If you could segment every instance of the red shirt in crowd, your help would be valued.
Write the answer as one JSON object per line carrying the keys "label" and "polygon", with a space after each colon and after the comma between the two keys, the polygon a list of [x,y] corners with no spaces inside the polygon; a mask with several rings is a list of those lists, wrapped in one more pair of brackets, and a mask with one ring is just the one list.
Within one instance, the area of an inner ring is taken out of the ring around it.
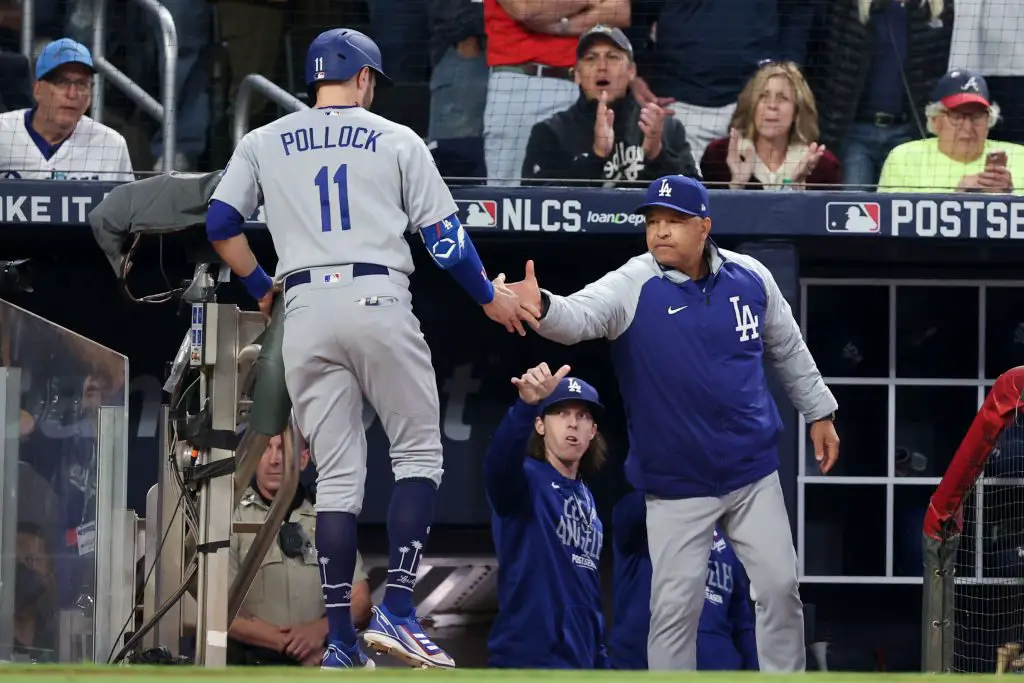
{"label": "red shirt in crowd", "polygon": [[521,23],[510,17],[497,0],[484,0],[485,31],[487,36],[487,60],[489,66],[516,65],[530,63],[536,63],[554,67],[570,67],[575,65],[578,36],[556,36],[534,32]]}

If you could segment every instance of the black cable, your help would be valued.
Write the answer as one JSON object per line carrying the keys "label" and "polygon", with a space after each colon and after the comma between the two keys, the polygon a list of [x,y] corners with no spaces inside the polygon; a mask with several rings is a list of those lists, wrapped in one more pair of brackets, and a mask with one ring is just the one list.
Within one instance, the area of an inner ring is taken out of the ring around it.
{"label": "black cable", "polygon": [[[169,523],[158,546],[153,559],[153,562],[144,579],[142,589],[143,594],[157,566],[165,544],[174,525]],[[111,658],[118,642],[134,619],[137,607],[134,599],[131,612],[118,634],[115,638],[108,656],[107,663],[111,663]],[[186,492],[182,491],[174,511],[171,516],[171,521],[176,516],[184,501]]]}
{"label": "black cable", "polygon": [[110,663],[116,664],[122,660],[134,647],[156,624],[182,597],[198,571],[198,554],[187,569],[185,578],[174,594],[167,599],[154,614],[126,643]]}

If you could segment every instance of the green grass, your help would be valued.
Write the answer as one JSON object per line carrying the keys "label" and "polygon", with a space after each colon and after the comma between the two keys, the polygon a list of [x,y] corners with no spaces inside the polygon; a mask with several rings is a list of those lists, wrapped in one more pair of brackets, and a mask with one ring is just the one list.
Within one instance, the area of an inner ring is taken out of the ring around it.
{"label": "green grass", "polygon": [[[215,670],[173,666],[144,667],[52,666],[0,665],[0,682],[5,683],[69,683],[82,678],[105,679],[118,683],[213,683],[245,679],[253,681],[273,680],[280,681],[300,679],[321,680],[327,675],[363,678],[382,683],[407,683],[414,680],[445,681],[482,681],[500,683],[571,683],[587,681],[607,682],[640,680],[647,681],[700,681],[704,683],[749,683],[763,678],[757,673],[724,672],[676,673],[581,671],[521,671],[461,669],[451,671],[380,668],[368,672],[358,671],[330,674],[314,669],[276,668],[234,668]],[[843,673],[807,673],[796,675],[771,675],[768,680],[774,683],[859,683],[883,680],[899,683],[935,683],[950,676],[925,674]],[[957,683],[991,682],[991,675],[958,675],[955,679]]]}

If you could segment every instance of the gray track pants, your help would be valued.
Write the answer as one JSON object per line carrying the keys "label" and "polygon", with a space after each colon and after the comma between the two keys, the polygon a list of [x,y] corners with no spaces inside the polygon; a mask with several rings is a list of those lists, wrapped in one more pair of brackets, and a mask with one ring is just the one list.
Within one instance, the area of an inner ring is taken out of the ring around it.
{"label": "gray track pants", "polygon": [[718,520],[748,574],[755,603],[757,648],[761,671],[770,672],[805,671],[804,630],[802,604],[799,593],[797,560],[778,474],[773,474],[720,498],[702,498],[670,500],[647,496],[647,531],[653,569],[648,657],[650,670],[696,670],[696,642],[698,625],[704,602],[704,589],[714,526]]}

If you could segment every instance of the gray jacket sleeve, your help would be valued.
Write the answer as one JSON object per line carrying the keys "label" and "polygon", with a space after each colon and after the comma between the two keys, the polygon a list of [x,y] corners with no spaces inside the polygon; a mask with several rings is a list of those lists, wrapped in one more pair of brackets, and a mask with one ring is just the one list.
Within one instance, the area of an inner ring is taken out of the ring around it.
{"label": "gray jacket sleeve", "polygon": [[732,253],[730,257],[758,275],[764,284],[767,300],[765,318],[762,329],[765,356],[774,368],[791,401],[808,423],[827,417],[838,409],[837,401],[825,383],[807,346],[789,304],[781,292],[769,269],[753,257]]}
{"label": "gray jacket sleeve", "polygon": [[649,253],[632,259],[618,269],[609,273],[570,296],[559,296],[542,289],[549,298],[549,307],[537,332],[544,338],[567,345],[589,340],[604,338],[613,340],[625,332],[633,321],[643,283],[658,274]]}

